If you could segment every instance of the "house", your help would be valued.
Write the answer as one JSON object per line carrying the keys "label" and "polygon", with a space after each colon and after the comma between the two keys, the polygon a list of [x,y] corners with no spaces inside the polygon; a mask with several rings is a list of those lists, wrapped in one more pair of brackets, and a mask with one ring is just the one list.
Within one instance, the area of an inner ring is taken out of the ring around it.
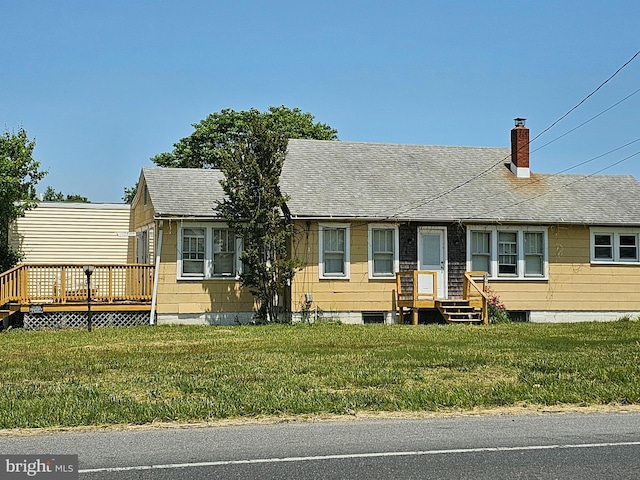
{"label": "house", "polygon": [[[287,204],[296,231],[290,253],[306,265],[296,274],[282,305],[296,317],[319,314],[351,323],[397,322],[397,271],[430,271],[438,300],[462,297],[465,272],[484,272],[491,289],[499,295],[509,311],[521,319],[538,322],[612,319],[640,313],[640,183],[630,176],[538,174],[529,166],[529,131],[521,118],[511,132],[511,148],[492,148],[385,144],[304,140],[290,140],[280,183],[282,192],[291,197]],[[215,214],[215,203],[223,197],[218,170],[143,168],[131,213],[131,231],[138,231],[136,248],[128,253],[132,262],[137,257],[155,259],[157,279],[155,305],[158,322],[227,324],[250,321],[254,310],[253,297],[239,286],[241,243]]]}
{"label": "house", "polygon": [[[125,326],[149,323],[154,271],[147,259],[139,258],[135,265],[127,265],[128,252],[137,244],[148,243],[145,237],[136,242],[129,232],[131,206],[123,204],[55,202],[40,202],[36,208],[28,211],[10,226],[10,245],[23,254],[22,263],[5,272],[0,272],[0,318],[3,328],[13,325],[21,325],[27,328],[81,327],[87,325],[89,312],[88,297],[90,293],[92,305],[92,323],[97,326]],[[88,281],[87,271],[91,271],[91,282]]]}
{"label": "house", "polygon": [[22,262],[29,263],[65,264],[72,263],[126,263],[129,249],[127,233],[129,226],[130,206],[125,204],[105,203],[39,202],[37,207],[28,211],[10,225],[10,246],[23,254]]}

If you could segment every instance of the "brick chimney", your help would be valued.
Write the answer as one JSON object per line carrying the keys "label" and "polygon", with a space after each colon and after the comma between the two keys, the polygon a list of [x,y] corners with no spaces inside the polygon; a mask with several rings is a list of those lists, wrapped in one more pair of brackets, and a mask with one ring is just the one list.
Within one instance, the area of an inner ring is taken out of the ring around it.
{"label": "brick chimney", "polygon": [[511,131],[511,163],[510,168],[517,178],[530,178],[529,159],[529,130],[525,125],[525,118],[515,118],[515,126]]}

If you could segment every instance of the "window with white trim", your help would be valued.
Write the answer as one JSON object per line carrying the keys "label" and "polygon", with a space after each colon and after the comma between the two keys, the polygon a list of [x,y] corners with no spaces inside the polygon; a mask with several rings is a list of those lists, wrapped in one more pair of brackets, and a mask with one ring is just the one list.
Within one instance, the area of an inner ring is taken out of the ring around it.
{"label": "window with white trim", "polygon": [[595,228],[591,227],[591,263],[639,263],[640,259],[638,250],[640,229],[626,228],[613,229]]}
{"label": "window with white trim", "polygon": [[397,226],[390,224],[370,224],[368,230],[368,240],[369,254],[368,258],[369,274],[369,278],[373,279],[380,278],[395,278],[395,274],[399,269],[399,248],[398,231]]}
{"label": "window with white trim", "polygon": [[235,276],[236,254],[235,237],[231,230],[224,228],[212,228],[213,238],[213,244],[212,261],[213,269],[212,276],[216,277],[223,276]]}
{"label": "window with white trim", "polygon": [[205,228],[182,228],[182,249],[180,257],[182,261],[182,276],[205,276]]}
{"label": "window with white trim", "polygon": [[350,267],[349,262],[350,229],[349,224],[320,224],[319,245],[319,274],[320,278],[349,278],[349,271]]}
{"label": "window with white trim", "polygon": [[487,272],[489,278],[496,279],[501,278],[510,279],[547,279],[547,230],[539,227],[511,226],[469,226],[467,230],[467,270]]}
{"label": "window with white trim", "polygon": [[516,276],[518,272],[518,231],[498,231],[498,247],[499,251],[498,258],[498,276]]}
{"label": "window with white trim", "polygon": [[470,234],[470,245],[471,267],[471,271],[481,271],[491,273],[491,231],[472,231]]}
{"label": "window with white trim", "polygon": [[525,276],[544,276],[544,261],[545,257],[544,240],[544,236],[542,232],[524,232],[524,260]]}
{"label": "window with white trim", "polygon": [[178,279],[196,279],[237,278],[243,268],[240,261],[242,241],[234,235],[232,231],[223,224],[212,226],[200,224],[185,224],[180,227],[178,236],[177,275]]}

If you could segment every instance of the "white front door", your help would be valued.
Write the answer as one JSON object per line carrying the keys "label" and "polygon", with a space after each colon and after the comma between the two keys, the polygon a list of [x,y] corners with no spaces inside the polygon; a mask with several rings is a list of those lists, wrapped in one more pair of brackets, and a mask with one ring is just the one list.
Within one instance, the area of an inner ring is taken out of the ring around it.
{"label": "white front door", "polygon": [[436,271],[437,293],[438,298],[443,299],[447,299],[447,263],[446,240],[446,229],[443,227],[420,227],[418,231],[418,270],[425,271]]}

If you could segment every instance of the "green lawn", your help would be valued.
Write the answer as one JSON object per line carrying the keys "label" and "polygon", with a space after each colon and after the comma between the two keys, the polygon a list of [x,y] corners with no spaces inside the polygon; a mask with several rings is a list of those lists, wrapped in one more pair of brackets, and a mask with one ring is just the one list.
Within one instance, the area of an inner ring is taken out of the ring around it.
{"label": "green lawn", "polygon": [[278,325],[259,327],[198,327],[176,326],[95,329],[92,333],[76,330],[30,332],[14,330],[0,335],[2,366],[0,370],[0,428],[128,424],[175,421],[184,422],[246,417],[339,414],[362,412],[404,412],[464,410],[519,405],[557,405],[640,404],[640,321],[621,321],[608,323],[553,324],[503,324],[484,327],[435,325],[419,326]]}

